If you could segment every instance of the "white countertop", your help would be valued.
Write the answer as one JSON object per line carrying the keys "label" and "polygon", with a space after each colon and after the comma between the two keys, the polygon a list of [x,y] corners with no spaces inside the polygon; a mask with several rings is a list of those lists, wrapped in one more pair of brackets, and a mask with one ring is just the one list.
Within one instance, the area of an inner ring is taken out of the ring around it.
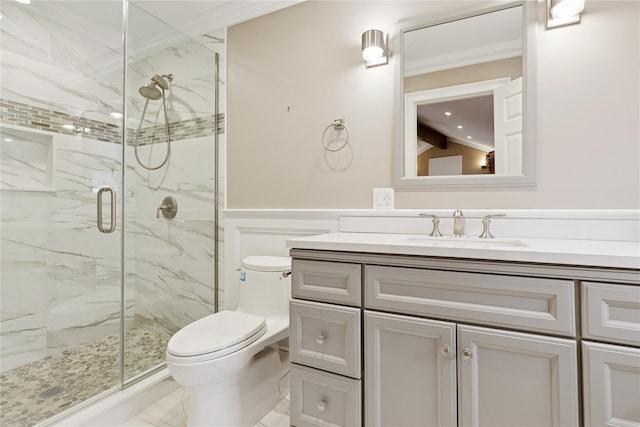
{"label": "white countertop", "polygon": [[583,266],[640,269],[640,242],[546,239],[533,239],[529,238],[503,239],[454,238],[450,237],[432,238],[420,235],[400,234],[338,232],[287,240],[287,248],[407,255],[415,255],[540,263]]}

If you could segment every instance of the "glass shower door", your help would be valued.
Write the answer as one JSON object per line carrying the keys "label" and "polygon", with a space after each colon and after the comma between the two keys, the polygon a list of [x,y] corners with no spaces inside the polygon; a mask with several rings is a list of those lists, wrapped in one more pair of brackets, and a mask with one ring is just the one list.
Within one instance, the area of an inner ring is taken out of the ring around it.
{"label": "glass shower door", "polygon": [[[1,1],[0,103],[0,425],[34,425],[109,392],[116,392],[162,366],[168,338],[185,324],[215,311],[216,215],[216,113],[217,54],[143,11],[133,3],[119,0],[95,1],[72,0],[25,3]],[[169,209],[167,200],[174,200],[177,209]]]}
{"label": "glass shower door", "polygon": [[127,134],[125,148],[125,282],[124,381],[134,381],[150,369],[164,366],[166,345],[172,335],[187,324],[215,311],[216,229],[216,214],[217,58],[216,53],[149,14],[133,2],[128,2],[126,28],[126,89]]}
{"label": "glass shower door", "polygon": [[[0,425],[34,425],[120,384],[122,261],[123,140],[122,111],[123,99],[122,2],[52,1],[35,3],[2,2],[0,121],[0,247],[1,254],[0,306]],[[102,201],[102,214],[97,216],[98,200]],[[102,232],[98,228],[98,220],[102,220]]]}

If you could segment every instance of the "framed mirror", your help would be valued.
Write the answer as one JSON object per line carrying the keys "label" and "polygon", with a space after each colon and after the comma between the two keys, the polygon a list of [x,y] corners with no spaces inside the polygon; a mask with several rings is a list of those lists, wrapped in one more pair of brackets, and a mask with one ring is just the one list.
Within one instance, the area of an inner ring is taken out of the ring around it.
{"label": "framed mirror", "polygon": [[537,2],[517,1],[485,4],[431,19],[414,19],[401,24],[394,38],[396,85],[396,133],[394,174],[396,187],[420,188],[457,187],[465,188],[486,187],[535,186],[536,134],[536,72]]}

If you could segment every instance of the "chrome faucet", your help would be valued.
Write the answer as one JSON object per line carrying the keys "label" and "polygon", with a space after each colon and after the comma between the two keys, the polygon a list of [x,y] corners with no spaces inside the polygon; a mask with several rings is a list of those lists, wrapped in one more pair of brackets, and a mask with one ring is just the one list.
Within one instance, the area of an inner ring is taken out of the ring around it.
{"label": "chrome faucet", "polygon": [[453,236],[456,237],[461,237],[464,235],[465,219],[463,214],[461,210],[460,211],[459,209],[454,211],[453,216],[454,221],[453,228]]}

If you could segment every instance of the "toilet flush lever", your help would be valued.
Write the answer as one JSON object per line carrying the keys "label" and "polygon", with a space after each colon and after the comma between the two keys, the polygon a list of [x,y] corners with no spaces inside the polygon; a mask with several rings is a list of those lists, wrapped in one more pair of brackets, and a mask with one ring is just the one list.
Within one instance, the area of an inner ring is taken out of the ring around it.
{"label": "toilet flush lever", "polygon": [[282,277],[285,278],[289,277],[292,273],[291,271],[286,271],[282,273]]}

